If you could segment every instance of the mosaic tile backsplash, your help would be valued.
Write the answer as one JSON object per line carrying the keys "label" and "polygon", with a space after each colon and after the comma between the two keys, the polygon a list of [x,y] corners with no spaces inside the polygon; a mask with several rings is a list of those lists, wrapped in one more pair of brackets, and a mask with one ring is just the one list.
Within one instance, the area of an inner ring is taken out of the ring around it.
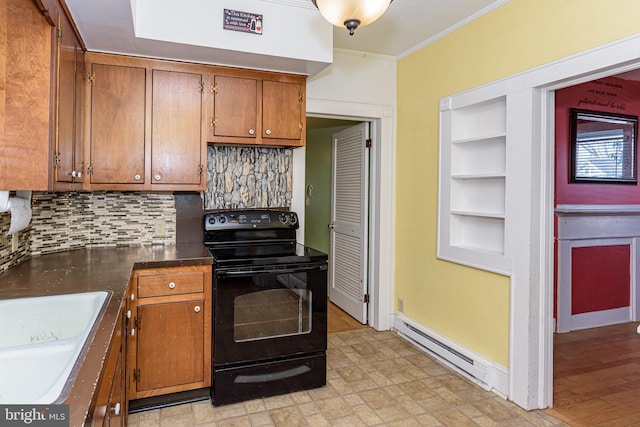
{"label": "mosaic tile backsplash", "polygon": [[[175,244],[176,232],[174,195],[165,193],[91,192],[37,192],[32,195],[32,221],[28,228],[20,232],[18,250],[12,253],[11,236],[6,236],[10,223],[10,213],[0,213],[0,271],[4,271],[29,255],[36,255],[88,247],[166,244]],[[159,220],[164,228],[164,233],[156,235],[156,224]]]}
{"label": "mosaic tile backsplash", "polygon": [[207,189],[204,200],[206,209],[268,208],[283,207],[290,207],[292,192],[292,150],[282,148],[243,147],[209,146],[208,151],[208,162]]}
{"label": "mosaic tile backsplash", "polygon": [[[89,247],[131,245],[176,244],[176,214],[174,196],[169,193],[101,192],[34,192],[32,198],[32,221],[28,228],[18,233],[19,244],[16,251],[12,251],[11,237],[6,235],[10,225],[10,213],[0,213],[0,272],[12,267],[28,256]],[[204,208],[209,209],[270,208],[291,207],[292,190],[292,150],[282,148],[250,147],[228,147],[216,146],[208,148],[208,168],[207,189],[204,193]],[[161,221],[166,231],[161,235],[156,235],[156,220]]]}

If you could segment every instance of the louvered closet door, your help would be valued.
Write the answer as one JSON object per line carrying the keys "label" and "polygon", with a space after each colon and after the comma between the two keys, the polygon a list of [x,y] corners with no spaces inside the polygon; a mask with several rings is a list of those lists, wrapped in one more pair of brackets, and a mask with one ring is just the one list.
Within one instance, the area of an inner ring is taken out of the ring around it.
{"label": "louvered closet door", "polygon": [[330,300],[362,323],[367,323],[367,305],[364,301],[364,296],[367,292],[367,249],[368,163],[368,150],[366,146],[369,123],[362,123],[333,135],[334,160],[331,247]]}

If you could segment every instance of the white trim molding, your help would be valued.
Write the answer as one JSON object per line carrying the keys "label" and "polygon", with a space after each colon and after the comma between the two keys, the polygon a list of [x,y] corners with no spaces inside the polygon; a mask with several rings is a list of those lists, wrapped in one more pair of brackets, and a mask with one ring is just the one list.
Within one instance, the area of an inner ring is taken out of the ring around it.
{"label": "white trim molding", "polygon": [[[370,197],[369,206],[370,212],[369,255],[369,325],[377,330],[389,330],[393,325],[392,321],[394,286],[393,282],[394,268],[394,229],[395,207],[394,201],[395,175],[395,151],[392,107],[387,105],[342,102],[311,98],[307,98],[307,116],[368,121],[372,123],[372,147],[370,155]],[[304,194],[294,194],[294,196],[304,201]],[[304,213],[304,207],[299,214]]]}

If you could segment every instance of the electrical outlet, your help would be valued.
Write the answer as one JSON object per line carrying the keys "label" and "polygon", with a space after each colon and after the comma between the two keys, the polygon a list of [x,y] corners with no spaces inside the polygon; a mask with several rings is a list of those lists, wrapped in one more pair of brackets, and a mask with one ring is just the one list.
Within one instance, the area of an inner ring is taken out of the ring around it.
{"label": "electrical outlet", "polygon": [[159,237],[164,237],[165,235],[165,220],[163,219],[156,219],[155,222],[155,231],[154,236]]}
{"label": "electrical outlet", "polygon": [[402,298],[398,298],[397,304],[398,308],[398,311],[402,313],[404,312],[404,300]]}
{"label": "electrical outlet", "polygon": [[19,246],[19,234],[20,233],[16,232],[12,234],[11,249],[11,251],[12,253],[17,251]]}

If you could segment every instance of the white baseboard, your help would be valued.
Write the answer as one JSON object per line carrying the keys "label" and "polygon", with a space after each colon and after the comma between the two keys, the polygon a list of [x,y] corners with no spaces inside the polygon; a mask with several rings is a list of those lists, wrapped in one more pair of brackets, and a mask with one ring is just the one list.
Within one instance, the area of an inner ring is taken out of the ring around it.
{"label": "white baseboard", "polygon": [[578,330],[610,325],[629,322],[632,320],[630,307],[623,307],[619,308],[593,312],[583,313],[575,315],[571,315],[569,321],[570,322],[569,331],[564,330],[561,332],[568,332],[572,330]]}
{"label": "white baseboard", "polygon": [[504,398],[508,398],[509,382],[509,373],[507,369],[485,358],[421,324],[398,313],[394,315],[394,327],[400,336],[415,345],[441,362],[485,389],[491,391]]}

